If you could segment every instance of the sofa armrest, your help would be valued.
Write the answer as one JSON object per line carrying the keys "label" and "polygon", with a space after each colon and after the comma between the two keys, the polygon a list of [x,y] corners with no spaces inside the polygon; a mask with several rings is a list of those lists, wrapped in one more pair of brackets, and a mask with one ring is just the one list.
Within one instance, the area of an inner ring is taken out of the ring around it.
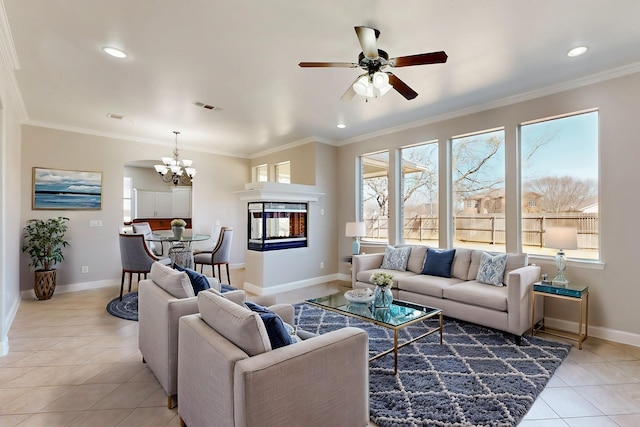
{"label": "sofa armrest", "polygon": [[212,288],[218,291],[219,293],[221,290],[221,285],[218,279],[214,277],[207,277],[208,283],[209,281],[210,288]]}
{"label": "sofa armrest", "polygon": [[286,425],[332,425],[367,426],[369,419],[368,399],[369,395],[368,374],[368,335],[362,329],[347,327],[246,359],[237,362],[234,373],[235,425],[281,426]]}
{"label": "sofa armrest", "polygon": [[[531,327],[531,299],[533,284],[538,280],[541,270],[539,266],[532,265],[519,268],[510,273],[507,288],[507,308],[509,315],[509,332],[513,333],[517,335],[522,335],[525,331]],[[539,305],[537,300],[536,300],[537,313],[542,313],[542,301]]]}
{"label": "sofa armrest", "polygon": [[355,284],[357,281],[357,273],[364,270],[368,270],[380,268],[382,264],[384,253],[371,253],[373,254],[358,255],[354,255],[352,259],[352,287],[355,288]]}
{"label": "sofa armrest", "polygon": [[284,322],[290,324],[288,325],[294,326],[295,309],[292,305],[288,304],[277,304],[267,307],[280,317]]}

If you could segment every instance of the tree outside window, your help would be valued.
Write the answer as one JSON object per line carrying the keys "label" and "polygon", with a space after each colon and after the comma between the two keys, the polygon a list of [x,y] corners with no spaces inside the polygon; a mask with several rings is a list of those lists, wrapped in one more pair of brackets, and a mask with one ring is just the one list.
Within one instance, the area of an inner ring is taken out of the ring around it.
{"label": "tree outside window", "polygon": [[361,174],[362,214],[362,219],[366,223],[367,233],[366,239],[388,242],[388,225],[389,189],[388,185],[389,165],[389,151],[380,152],[360,156],[362,176]]}

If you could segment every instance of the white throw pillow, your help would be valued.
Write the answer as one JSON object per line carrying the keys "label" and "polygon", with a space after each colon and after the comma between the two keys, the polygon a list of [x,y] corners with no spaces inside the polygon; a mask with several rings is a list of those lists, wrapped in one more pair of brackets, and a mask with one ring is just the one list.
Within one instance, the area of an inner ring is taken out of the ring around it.
{"label": "white throw pillow", "polygon": [[150,279],[158,286],[175,297],[181,299],[195,296],[195,294],[189,278],[186,273],[175,270],[158,262],[153,262],[150,272]]}

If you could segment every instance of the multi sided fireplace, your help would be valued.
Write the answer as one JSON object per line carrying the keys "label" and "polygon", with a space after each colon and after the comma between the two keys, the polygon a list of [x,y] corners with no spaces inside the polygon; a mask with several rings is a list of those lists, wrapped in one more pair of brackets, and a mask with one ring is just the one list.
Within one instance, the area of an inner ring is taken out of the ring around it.
{"label": "multi sided fireplace", "polygon": [[307,203],[277,202],[262,201],[248,203],[248,250],[265,251],[307,247]]}

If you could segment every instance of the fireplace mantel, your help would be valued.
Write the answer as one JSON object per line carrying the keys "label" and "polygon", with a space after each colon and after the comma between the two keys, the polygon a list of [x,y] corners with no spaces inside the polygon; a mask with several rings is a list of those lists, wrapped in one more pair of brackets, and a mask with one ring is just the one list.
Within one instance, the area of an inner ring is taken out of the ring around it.
{"label": "fireplace mantel", "polygon": [[280,201],[317,202],[324,193],[319,193],[314,186],[298,184],[291,184],[271,182],[260,182],[256,183],[246,183],[244,191],[234,192],[243,201]]}

